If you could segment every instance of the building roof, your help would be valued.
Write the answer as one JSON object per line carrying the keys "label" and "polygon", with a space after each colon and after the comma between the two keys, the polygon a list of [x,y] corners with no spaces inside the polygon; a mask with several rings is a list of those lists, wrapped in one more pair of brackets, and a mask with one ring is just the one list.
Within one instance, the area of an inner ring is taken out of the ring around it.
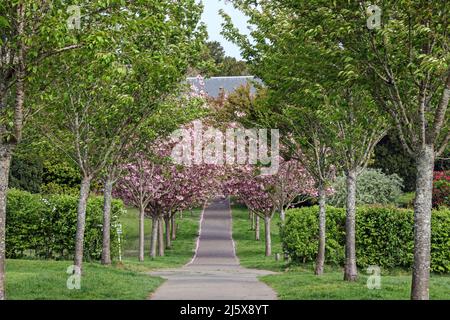
{"label": "building roof", "polygon": [[256,78],[253,76],[229,76],[227,77],[214,77],[203,79],[204,83],[204,86],[201,85],[202,78],[194,77],[188,77],[187,80],[189,84],[196,86],[199,90],[204,89],[208,95],[208,96],[216,98],[219,96],[221,89],[225,90],[225,94],[229,94],[233,92],[239,87],[248,83],[250,84],[252,94],[256,92],[256,90],[253,84],[255,82],[261,83],[261,80]]}

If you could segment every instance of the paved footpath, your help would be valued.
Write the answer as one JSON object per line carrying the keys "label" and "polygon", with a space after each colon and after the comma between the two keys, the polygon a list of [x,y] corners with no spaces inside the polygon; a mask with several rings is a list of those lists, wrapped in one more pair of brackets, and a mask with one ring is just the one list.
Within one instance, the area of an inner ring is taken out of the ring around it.
{"label": "paved footpath", "polygon": [[232,223],[229,199],[216,199],[205,209],[202,217],[200,235],[197,244],[197,250],[191,262],[179,269],[168,269],[152,272],[151,275],[160,276],[167,279],[149,298],[153,300],[270,300],[276,299],[276,293],[268,286],[257,279],[259,275],[274,274],[270,271],[249,269],[241,267],[235,253],[234,243],[232,237]]}

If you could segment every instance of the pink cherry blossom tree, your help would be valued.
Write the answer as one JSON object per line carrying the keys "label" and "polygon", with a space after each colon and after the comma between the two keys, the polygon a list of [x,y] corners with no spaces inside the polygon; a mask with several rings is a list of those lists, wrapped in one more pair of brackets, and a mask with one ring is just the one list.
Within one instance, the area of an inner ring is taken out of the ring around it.
{"label": "pink cherry blossom tree", "polygon": [[158,218],[157,209],[154,204],[155,200],[161,197],[170,191],[167,189],[165,184],[164,167],[156,162],[149,160],[144,154],[137,154],[132,161],[122,166],[122,176],[116,183],[114,190],[114,196],[122,199],[128,205],[139,208],[139,261],[144,261],[144,220],[146,215],[151,217],[153,222],[152,229],[152,238],[151,255],[153,258],[156,254],[156,234],[158,226]]}
{"label": "pink cherry blossom tree", "polygon": [[238,196],[251,212],[256,215],[256,239],[259,240],[259,218],[264,219],[265,229],[265,255],[270,256],[272,252],[271,243],[271,221],[277,210],[284,219],[284,210],[298,202],[303,201],[310,197],[316,196],[317,192],[314,180],[297,160],[283,161],[281,158],[280,167],[278,173],[271,175],[261,175],[258,167],[254,165],[236,166],[230,168],[224,187],[224,193]]}

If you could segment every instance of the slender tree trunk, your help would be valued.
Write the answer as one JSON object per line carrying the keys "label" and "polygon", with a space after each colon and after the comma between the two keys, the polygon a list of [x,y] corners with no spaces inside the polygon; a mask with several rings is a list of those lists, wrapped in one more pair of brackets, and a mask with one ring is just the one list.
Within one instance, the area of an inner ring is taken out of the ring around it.
{"label": "slender tree trunk", "polygon": [[255,230],[255,214],[251,211],[250,210],[251,220],[251,229],[249,230],[253,230],[251,231]]}
{"label": "slender tree trunk", "polygon": [[75,253],[74,264],[78,269],[75,270],[75,273],[82,273],[82,266],[84,250],[84,239],[85,227],[86,215],[87,201],[89,196],[90,188],[92,177],[88,176],[83,177],[81,184],[77,213],[77,227],[76,234]]}
{"label": "slender tree trunk", "polygon": [[[8,183],[12,152],[16,144],[19,143],[22,137],[23,121],[23,110],[25,99],[25,77],[26,67],[25,63],[26,45],[23,41],[19,41],[18,54],[15,58],[18,62],[15,69],[16,82],[15,87],[14,125],[14,134],[9,145],[1,143],[0,148],[0,300],[6,300],[5,283],[6,246],[6,207]],[[25,27],[25,4],[19,2],[17,6],[16,28],[16,32],[19,39],[23,36]],[[5,90],[5,85],[3,82],[0,100],[1,105],[6,101],[6,95],[8,89]]]}
{"label": "slender tree trunk", "polygon": [[170,225],[171,225],[170,215],[165,214],[167,215],[164,216],[165,228],[165,248],[168,249],[171,247],[171,229]]}
{"label": "slender tree trunk", "polygon": [[317,275],[322,275],[323,273],[325,258],[326,231],[326,203],[324,185],[320,184],[318,189],[319,197],[319,239],[318,252],[316,260],[315,273]]}
{"label": "slender tree trunk", "polygon": [[164,243],[164,228],[163,223],[164,225],[163,218],[160,216],[158,219],[158,256],[164,256],[164,248],[165,250]]}
{"label": "slender tree trunk", "polygon": [[151,237],[150,252],[150,256],[151,258],[155,258],[156,256],[157,247],[158,231],[158,217],[156,216],[152,216],[152,230]]}
{"label": "slender tree trunk", "polygon": [[11,151],[6,147],[1,146],[0,149],[0,300],[6,300],[5,283],[5,274],[6,252],[5,240],[6,222],[6,210],[7,194],[9,174],[11,159]]}
{"label": "slender tree trunk", "polygon": [[283,224],[284,224],[285,220],[285,212],[284,208],[281,208],[280,213],[280,218]]}
{"label": "slender tree trunk", "polygon": [[260,218],[258,214],[254,214],[255,216],[255,240],[259,241],[260,239]]}
{"label": "slender tree trunk", "polygon": [[356,214],[356,170],[352,169],[347,172],[346,185],[347,191],[346,214],[346,221],[345,225],[346,235],[345,258],[345,263],[344,280],[349,281],[357,281],[356,251],[355,236]]}
{"label": "slender tree trunk", "polygon": [[144,261],[144,257],[145,233],[145,209],[141,203],[139,210],[139,260],[140,262]]}
{"label": "slender tree trunk", "polygon": [[429,300],[429,294],[430,261],[431,239],[431,220],[432,198],[434,160],[434,149],[432,145],[425,145],[417,157],[416,162],[417,175],[416,182],[416,195],[414,209],[414,257],[412,283],[411,299],[416,300]]}
{"label": "slender tree trunk", "polygon": [[113,183],[108,176],[105,181],[104,190],[104,196],[103,219],[103,239],[102,254],[101,263],[105,265],[111,265],[111,252],[110,247],[111,249],[110,237],[111,213],[111,209],[112,193]]}
{"label": "slender tree trunk", "polygon": [[176,238],[177,225],[176,224],[176,213],[173,213],[171,217],[171,240],[175,240]]}
{"label": "slender tree trunk", "polygon": [[271,223],[271,219],[269,216],[265,216],[264,220],[265,222],[265,255],[267,256],[271,256],[271,251],[272,253],[271,246],[271,229],[270,231]]}

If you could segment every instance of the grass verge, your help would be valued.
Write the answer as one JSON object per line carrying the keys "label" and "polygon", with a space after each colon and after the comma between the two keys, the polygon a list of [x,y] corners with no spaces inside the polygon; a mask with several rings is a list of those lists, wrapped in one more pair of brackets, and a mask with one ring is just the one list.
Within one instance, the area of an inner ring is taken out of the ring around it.
{"label": "grass verge", "polygon": [[[172,248],[165,250],[165,256],[151,259],[147,253],[144,263],[137,260],[138,248],[138,214],[136,209],[129,209],[126,215],[121,218],[124,233],[123,246],[124,257],[122,263],[115,262],[112,266],[104,266],[98,263],[84,263],[81,290],[68,290],[66,284],[69,276],[66,272],[67,268],[72,265],[72,261],[28,260],[8,259],[6,267],[6,284],[7,298],[13,300],[95,300],[100,299],[109,300],[140,300],[145,299],[163,283],[163,278],[148,276],[147,272],[160,268],[172,268],[179,267],[189,262],[193,255],[197,236],[201,210],[193,210],[192,214],[186,211],[182,218],[177,219],[178,228],[177,239],[172,242]],[[145,224],[146,240],[146,250],[149,251],[151,221],[147,219]]]}
{"label": "grass verge", "polygon": [[[298,265],[288,264],[284,261],[275,261],[274,257],[264,257],[264,229],[261,225],[261,241],[254,241],[254,231],[250,231],[251,223],[248,218],[247,209],[239,206],[233,206],[233,238],[236,242],[237,254],[243,266],[250,268],[265,269],[279,272],[280,273],[260,277],[261,280],[273,288],[277,293],[280,300],[323,300],[327,299],[340,300],[359,300],[363,299],[370,300],[380,299],[389,300],[410,299],[411,274],[403,270],[397,270],[381,271],[381,288],[369,290],[367,286],[369,275],[363,270],[359,270],[359,277],[358,281],[351,283],[343,281],[343,270],[338,267],[326,266],[324,274],[320,277],[313,275],[313,264]],[[430,299],[450,299],[450,275],[444,275],[432,274],[430,281]],[[278,232],[279,217],[275,217],[272,222],[272,233],[273,253],[281,252],[281,244]]]}
{"label": "grass verge", "polygon": [[69,290],[66,284],[69,276],[66,272],[67,268],[73,263],[69,261],[18,260],[9,259],[7,263],[6,287],[8,299],[15,300],[88,300],[107,299],[122,300],[135,299],[140,300],[144,299],[160,285],[163,280],[159,278],[132,271],[126,270],[118,266],[103,266],[97,263],[85,263],[83,273],[80,290]]}

